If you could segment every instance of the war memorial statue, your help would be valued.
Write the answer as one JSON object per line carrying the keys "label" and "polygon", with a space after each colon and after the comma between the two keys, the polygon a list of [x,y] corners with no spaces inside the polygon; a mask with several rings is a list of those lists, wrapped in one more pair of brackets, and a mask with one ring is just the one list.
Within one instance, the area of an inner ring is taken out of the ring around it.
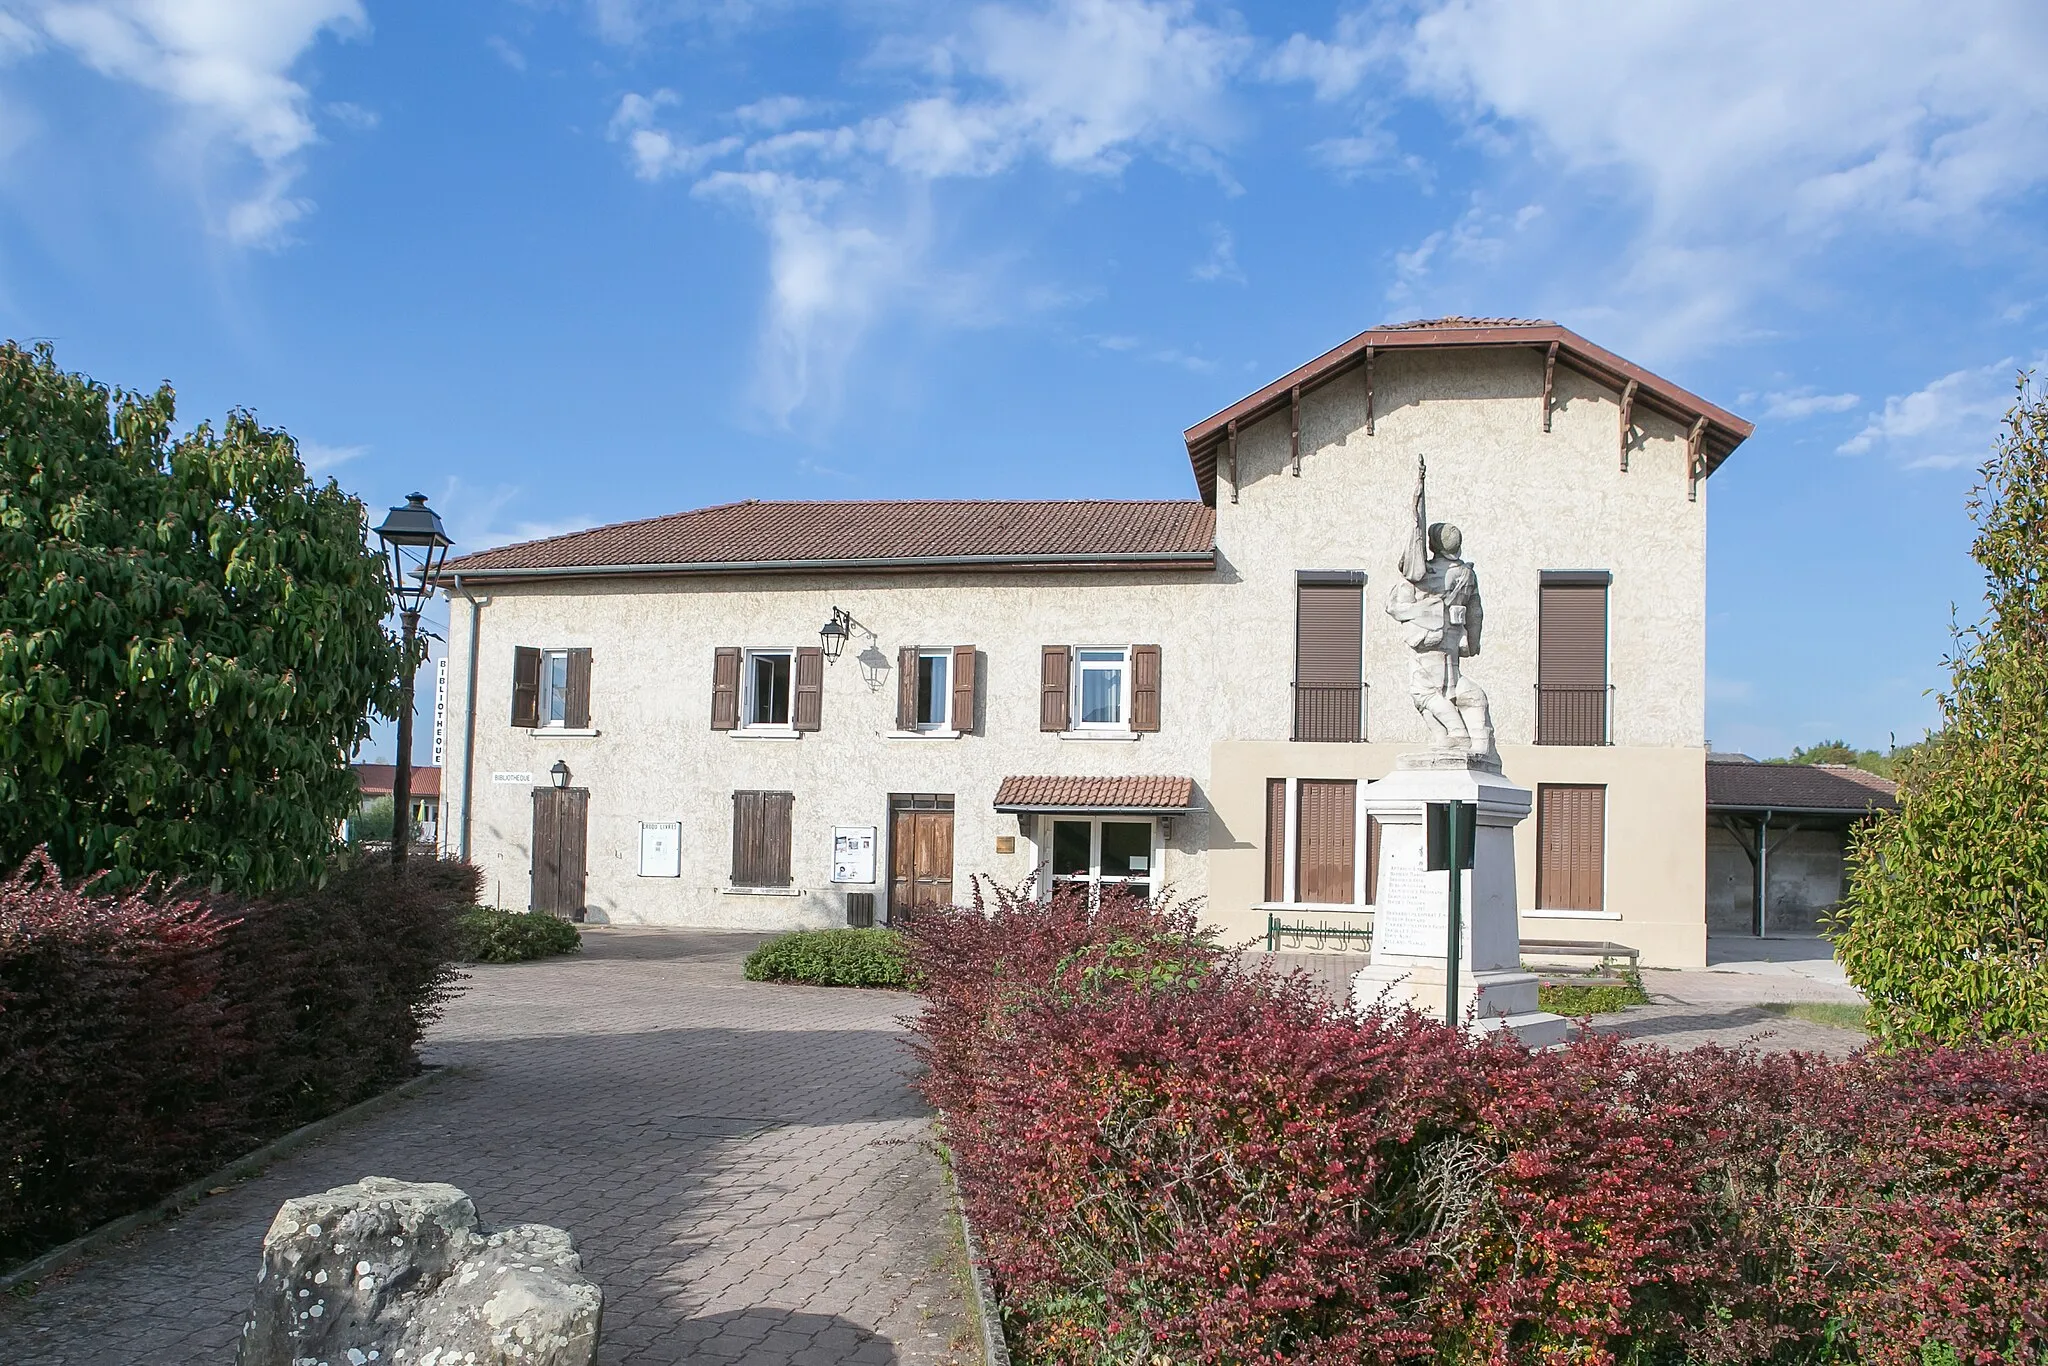
{"label": "war memorial statue", "polygon": [[1462,532],[1454,525],[1426,521],[1426,463],[1419,458],[1411,534],[1399,560],[1399,578],[1390,595],[1386,612],[1401,624],[1404,639],[1411,651],[1410,694],[1428,729],[1432,749],[1478,756],[1497,770],[1498,760],[1487,696],[1462,671],[1461,660],[1479,655],[1484,612],[1475,568],[1462,557]]}

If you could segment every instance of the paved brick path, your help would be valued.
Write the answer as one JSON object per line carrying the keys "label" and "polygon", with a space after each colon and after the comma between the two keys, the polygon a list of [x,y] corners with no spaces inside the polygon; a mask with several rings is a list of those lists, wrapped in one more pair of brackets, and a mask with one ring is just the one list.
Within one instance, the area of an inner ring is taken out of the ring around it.
{"label": "paved brick path", "polygon": [[453,1066],[425,1092],[337,1134],[0,1310],[0,1361],[9,1366],[229,1362],[256,1269],[262,1233],[282,1200],[372,1175],[452,1182],[472,1194],[486,1223],[541,1222],[569,1228],[606,1296],[601,1362],[635,1366],[691,1361],[800,1366],[878,1363],[930,1366],[979,1360],[966,1330],[961,1272],[924,1107],[905,1084],[910,1066],[896,1020],[911,1002],[900,994],[757,985],[739,977],[739,960],[758,936],[609,928],[587,933],[584,955],[542,963],[482,968],[432,1036],[427,1059]]}

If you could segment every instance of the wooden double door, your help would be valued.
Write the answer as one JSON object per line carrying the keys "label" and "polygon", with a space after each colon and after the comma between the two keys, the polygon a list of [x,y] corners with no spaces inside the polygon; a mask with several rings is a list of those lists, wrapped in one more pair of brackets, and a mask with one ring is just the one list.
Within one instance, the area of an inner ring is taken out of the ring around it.
{"label": "wooden double door", "polygon": [[586,906],[585,872],[586,868],[588,789],[543,787],[533,789],[533,816],[530,909],[548,912],[566,919],[581,919]]}
{"label": "wooden double door", "polygon": [[892,921],[925,906],[947,905],[953,902],[954,813],[951,794],[895,794],[890,799],[890,853],[891,865],[889,915]]}

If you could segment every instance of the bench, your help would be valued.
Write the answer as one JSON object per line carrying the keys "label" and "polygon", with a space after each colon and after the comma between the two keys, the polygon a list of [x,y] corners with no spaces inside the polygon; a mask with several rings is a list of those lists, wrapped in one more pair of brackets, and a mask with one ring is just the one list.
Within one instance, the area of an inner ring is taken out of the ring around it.
{"label": "bench", "polygon": [[[1640,950],[1615,942],[1524,938],[1519,945],[1522,956],[1598,959],[1597,967],[1562,974],[1538,973],[1543,985],[1625,985],[1639,973]],[[1615,971],[1618,960],[1626,960],[1626,977]]]}

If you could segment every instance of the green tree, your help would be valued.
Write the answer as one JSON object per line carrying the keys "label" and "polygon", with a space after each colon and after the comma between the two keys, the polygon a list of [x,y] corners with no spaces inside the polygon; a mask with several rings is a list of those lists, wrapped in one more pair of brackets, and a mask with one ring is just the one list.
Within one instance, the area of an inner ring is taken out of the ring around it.
{"label": "green tree", "polygon": [[9,867],[43,843],[69,876],[108,870],[120,884],[151,872],[196,877],[240,890],[271,891],[318,875],[359,795],[347,757],[366,736],[372,708],[388,716],[396,706],[400,648],[383,626],[389,603],[379,557],[365,546],[365,508],[333,484],[311,485],[290,437],[233,411],[218,434],[208,424],[176,437],[172,391],[120,393],[58,368],[49,347],[0,344],[0,866]]}
{"label": "green tree", "polygon": [[1879,1034],[1889,1040],[2027,1037],[2048,1041],[2048,400],[2024,376],[1998,451],[1983,467],[1969,506],[1979,530],[1971,552],[1986,574],[1988,611],[1977,627],[1958,632],[1942,703],[1943,728],[1900,760],[1901,807],[1868,827],[1852,848],[1849,888],[1835,942],[1847,972],[1870,1000]]}

